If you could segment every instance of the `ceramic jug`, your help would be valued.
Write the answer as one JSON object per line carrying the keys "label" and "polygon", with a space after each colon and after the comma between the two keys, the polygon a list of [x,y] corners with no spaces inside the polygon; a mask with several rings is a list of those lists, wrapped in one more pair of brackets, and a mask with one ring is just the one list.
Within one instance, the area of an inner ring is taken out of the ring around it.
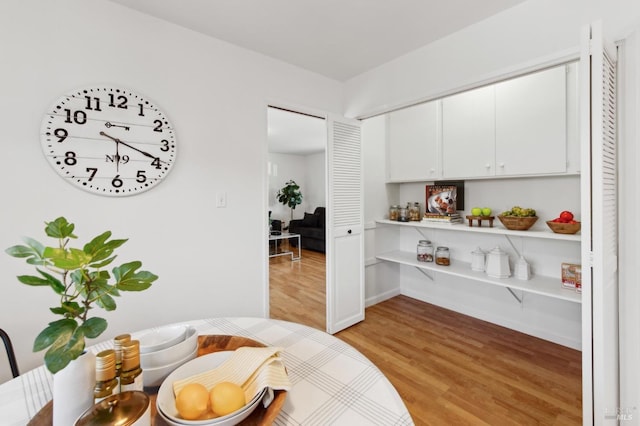
{"label": "ceramic jug", "polygon": [[509,263],[509,259],[508,254],[499,247],[496,247],[490,251],[487,256],[486,267],[486,272],[488,276],[495,278],[508,278],[511,274]]}
{"label": "ceramic jug", "polygon": [[515,266],[514,276],[519,279],[524,280],[529,280],[531,276],[531,272],[529,263],[525,259],[522,255],[520,257]]}
{"label": "ceramic jug", "polygon": [[484,271],[485,269],[485,254],[479,247],[471,253],[472,257],[471,269],[475,271]]}

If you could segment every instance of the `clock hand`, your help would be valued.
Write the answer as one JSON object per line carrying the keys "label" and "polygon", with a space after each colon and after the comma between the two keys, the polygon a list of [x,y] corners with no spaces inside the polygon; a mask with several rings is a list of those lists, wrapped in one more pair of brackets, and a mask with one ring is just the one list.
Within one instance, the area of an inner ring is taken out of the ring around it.
{"label": "clock hand", "polygon": [[[119,170],[119,162],[120,158],[119,153],[119,145],[121,142],[120,140],[109,135],[103,132],[100,132],[100,135],[105,136],[113,140],[116,144],[116,156],[115,154],[116,169],[117,173]],[[107,124],[111,124],[109,123],[107,122]]]}
{"label": "clock hand", "polygon": [[105,136],[113,140],[114,141],[118,144],[122,144],[146,156],[155,160],[158,157],[156,157],[149,153],[145,151],[139,149],[129,144],[124,142],[117,138],[111,136],[102,131],[101,130],[100,135]]}
{"label": "clock hand", "polygon": [[123,128],[127,131],[131,130],[130,129],[130,127],[128,126],[113,124],[109,122],[105,122],[105,127],[109,128],[112,127],[118,127]]}

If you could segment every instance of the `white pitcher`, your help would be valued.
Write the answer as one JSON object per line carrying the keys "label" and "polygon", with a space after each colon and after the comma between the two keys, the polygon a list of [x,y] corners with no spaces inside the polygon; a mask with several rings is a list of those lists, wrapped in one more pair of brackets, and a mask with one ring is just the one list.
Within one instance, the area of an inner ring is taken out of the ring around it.
{"label": "white pitcher", "polygon": [[509,263],[509,259],[508,254],[496,246],[496,247],[489,252],[487,256],[486,267],[486,272],[488,276],[495,278],[508,278],[511,274]]}
{"label": "white pitcher", "polygon": [[472,257],[471,269],[474,271],[485,271],[485,254],[479,247],[471,253]]}

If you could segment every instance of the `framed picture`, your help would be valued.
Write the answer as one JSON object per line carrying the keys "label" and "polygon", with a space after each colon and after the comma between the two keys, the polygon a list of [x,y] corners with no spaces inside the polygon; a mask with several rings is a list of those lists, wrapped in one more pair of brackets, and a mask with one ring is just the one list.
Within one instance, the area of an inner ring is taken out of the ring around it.
{"label": "framed picture", "polygon": [[437,181],[432,185],[426,185],[425,213],[429,213],[442,215],[445,214],[454,214],[459,210],[464,210],[464,181]]}

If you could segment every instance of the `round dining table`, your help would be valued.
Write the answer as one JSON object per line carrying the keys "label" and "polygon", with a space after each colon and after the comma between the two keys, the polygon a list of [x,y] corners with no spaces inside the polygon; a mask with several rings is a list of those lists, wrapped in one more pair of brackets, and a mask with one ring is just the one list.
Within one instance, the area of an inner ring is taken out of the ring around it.
{"label": "round dining table", "polygon": [[[202,319],[178,323],[195,327],[200,336],[220,335],[227,336],[239,336],[256,341],[268,346],[283,347],[281,354],[292,386],[273,421],[273,425],[385,425],[414,425],[413,421],[404,403],[394,387],[378,368],[356,349],[339,339],[320,330],[297,323],[264,318],[233,317]],[[0,424],[7,426],[24,426],[40,413],[52,398],[53,377],[44,366],[40,366],[0,385]],[[111,340],[88,347],[94,353],[112,347]],[[154,329],[129,332],[133,338]],[[164,422],[159,418],[154,424],[163,426]]]}

